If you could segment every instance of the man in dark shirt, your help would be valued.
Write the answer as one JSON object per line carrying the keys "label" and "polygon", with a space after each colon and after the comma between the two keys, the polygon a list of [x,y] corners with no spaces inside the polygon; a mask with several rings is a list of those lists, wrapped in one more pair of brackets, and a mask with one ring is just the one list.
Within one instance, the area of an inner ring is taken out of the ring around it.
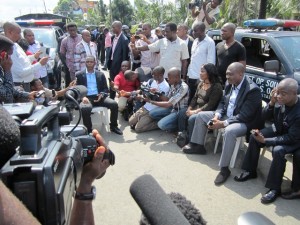
{"label": "man in dark shirt", "polygon": [[281,185],[286,165],[285,154],[295,154],[294,161],[294,170],[292,187],[295,191],[281,196],[288,199],[300,198],[300,181],[298,168],[299,169],[300,162],[299,158],[300,140],[300,103],[299,98],[297,95],[298,85],[297,81],[291,78],[286,78],[279,83],[278,87],[271,92],[271,99],[268,105],[263,110],[262,116],[264,120],[273,120],[273,125],[260,130],[253,130],[253,135],[251,135],[248,148],[242,167],[245,171],[233,179],[239,182],[243,182],[257,177],[257,168],[260,152],[260,148],[264,146],[273,146],[272,154],[273,158],[267,179],[266,186],[269,190],[261,199],[262,204],[272,203],[280,195],[281,189]]}
{"label": "man in dark shirt", "polygon": [[220,42],[216,47],[217,57],[217,67],[219,75],[221,78],[224,85],[226,81],[226,72],[227,68],[231,63],[235,62],[239,62],[243,64],[245,67],[246,63],[246,51],[243,45],[239,42],[234,39],[234,35],[236,27],[234,24],[230,23],[226,23],[221,29],[221,37],[224,42]]}

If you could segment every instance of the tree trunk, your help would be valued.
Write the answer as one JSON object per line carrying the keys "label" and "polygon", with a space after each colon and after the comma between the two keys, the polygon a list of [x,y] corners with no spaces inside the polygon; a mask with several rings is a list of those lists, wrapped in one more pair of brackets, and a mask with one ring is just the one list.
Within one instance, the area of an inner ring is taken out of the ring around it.
{"label": "tree trunk", "polygon": [[261,0],[260,4],[259,17],[257,18],[261,19],[265,19],[266,18],[266,14],[267,4],[268,0]]}

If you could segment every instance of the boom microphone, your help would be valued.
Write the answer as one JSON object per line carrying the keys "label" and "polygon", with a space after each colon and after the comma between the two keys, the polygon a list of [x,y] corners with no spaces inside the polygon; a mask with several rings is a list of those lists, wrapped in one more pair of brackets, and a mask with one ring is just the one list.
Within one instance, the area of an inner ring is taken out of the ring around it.
{"label": "boom microphone", "polygon": [[134,199],[141,209],[143,213],[150,223],[152,225],[191,225],[184,216],[174,204],[157,182],[151,175],[143,175],[138,178],[131,184],[130,188],[130,192]]}
{"label": "boom microphone", "polygon": [[65,97],[68,99],[70,99],[70,96],[74,98],[75,100],[79,100],[86,96],[87,92],[87,88],[85,86],[81,85],[77,85],[77,86],[72,87],[65,93]]}

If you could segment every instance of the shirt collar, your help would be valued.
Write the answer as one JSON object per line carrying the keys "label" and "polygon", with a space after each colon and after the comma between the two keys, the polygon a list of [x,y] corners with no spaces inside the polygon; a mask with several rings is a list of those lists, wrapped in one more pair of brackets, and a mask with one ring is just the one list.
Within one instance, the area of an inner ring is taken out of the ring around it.
{"label": "shirt collar", "polygon": [[233,88],[239,91],[241,87],[243,82],[244,82],[245,76],[245,74],[242,80],[239,85],[235,86],[234,84]]}
{"label": "shirt collar", "polygon": [[86,74],[95,74],[95,70],[94,69],[92,73],[88,72],[87,68],[86,70]]}

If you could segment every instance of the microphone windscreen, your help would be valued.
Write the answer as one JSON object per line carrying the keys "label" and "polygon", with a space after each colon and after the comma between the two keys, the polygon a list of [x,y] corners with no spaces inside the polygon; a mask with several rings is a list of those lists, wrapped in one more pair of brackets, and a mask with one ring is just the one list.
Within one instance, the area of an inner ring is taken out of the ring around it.
{"label": "microphone windscreen", "polygon": [[15,150],[20,144],[20,132],[19,128],[17,124],[12,117],[5,108],[1,105],[0,106],[0,157],[0,168],[15,154]]}
{"label": "microphone windscreen", "polygon": [[179,210],[169,197],[160,186],[154,178],[150,175],[143,175],[138,178],[131,184],[130,188],[130,192],[134,199],[141,209],[143,213],[150,223],[152,225],[189,225],[189,223],[184,216]]}

